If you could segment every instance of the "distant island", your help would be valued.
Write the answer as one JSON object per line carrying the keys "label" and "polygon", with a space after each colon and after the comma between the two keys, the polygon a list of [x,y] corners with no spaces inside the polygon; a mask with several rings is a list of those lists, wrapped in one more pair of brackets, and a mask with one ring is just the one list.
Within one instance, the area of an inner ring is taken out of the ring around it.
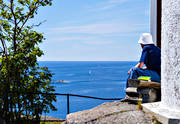
{"label": "distant island", "polygon": [[52,83],[68,83],[70,81],[62,80],[58,80],[56,81],[52,81]]}

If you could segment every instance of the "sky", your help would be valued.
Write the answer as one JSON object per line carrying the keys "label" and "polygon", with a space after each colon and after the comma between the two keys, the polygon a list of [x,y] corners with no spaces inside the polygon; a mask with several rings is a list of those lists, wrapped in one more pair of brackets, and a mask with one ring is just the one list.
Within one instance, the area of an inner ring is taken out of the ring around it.
{"label": "sky", "polygon": [[43,43],[40,44],[40,48],[44,51],[44,56],[43,56],[37,60],[42,61],[138,61],[141,51],[140,45],[137,43],[139,38],[140,34],[145,32],[149,32],[149,16],[150,16],[149,12],[150,4],[149,0],[53,0],[52,6],[48,7],[41,7],[39,10],[33,23],[38,23],[42,21],[47,20],[41,26],[36,29],[40,32],[43,32],[46,39]]}

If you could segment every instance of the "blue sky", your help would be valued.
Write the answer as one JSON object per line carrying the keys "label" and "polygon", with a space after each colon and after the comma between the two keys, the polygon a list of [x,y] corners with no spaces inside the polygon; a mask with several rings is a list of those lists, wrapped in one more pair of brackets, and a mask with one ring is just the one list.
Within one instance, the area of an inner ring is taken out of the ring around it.
{"label": "blue sky", "polygon": [[46,39],[40,46],[43,51],[44,51],[45,55],[37,60],[44,61],[137,61],[140,55],[141,49],[137,42],[139,38],[140,33],[149,32],[149,10],[150,2],[147,0],[53,0],[52,6],[48,7],[40,8],[38,14],[35,19],[34,24],[44,20],[48,20],[36,30],[43,32]]}

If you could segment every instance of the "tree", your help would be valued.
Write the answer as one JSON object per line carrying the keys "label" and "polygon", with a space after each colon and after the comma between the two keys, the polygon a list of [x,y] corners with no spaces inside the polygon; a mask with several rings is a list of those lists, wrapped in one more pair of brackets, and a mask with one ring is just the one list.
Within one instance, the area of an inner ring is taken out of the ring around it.
{"label": "tree", "polygon": [[0,116],[7,121],[19,121],[23,119],[27,120],[34,119],[39,120],[42,113],[43,112],[56,109],[51,102],[56,101],[56,95],[47,95],[47,93],[51,93],[54,91],[54,87],[50,85],[52,74],[47,67],[41,67],[38,65],[37,58],[43,55],[43,51],[37,45],[44,40],[43,34],[36,31],[32,28],[39,26],[41,22],[36,25],[29,25],[28,21],[32,21],[34,17],[37,13],[39,8],[43,6],[47,6],[52,4],[52,0],[0,0],[0,39],[1,43],[0,54],[1,55],[0,60],[1,65],[0,66]]}

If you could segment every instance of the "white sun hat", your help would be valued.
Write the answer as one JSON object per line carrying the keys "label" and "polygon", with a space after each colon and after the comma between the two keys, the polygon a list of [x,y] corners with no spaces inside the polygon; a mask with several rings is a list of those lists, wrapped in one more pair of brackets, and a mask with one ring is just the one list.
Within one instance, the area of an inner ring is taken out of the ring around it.
{"label": "white sun hat", "polygon": [[152,39],[152,35],[149,33],[142,33],[140,36],[140,38],[138,42],[140,44],[145,44],[143,45],[150,44],[154,44],[154,43]]}

